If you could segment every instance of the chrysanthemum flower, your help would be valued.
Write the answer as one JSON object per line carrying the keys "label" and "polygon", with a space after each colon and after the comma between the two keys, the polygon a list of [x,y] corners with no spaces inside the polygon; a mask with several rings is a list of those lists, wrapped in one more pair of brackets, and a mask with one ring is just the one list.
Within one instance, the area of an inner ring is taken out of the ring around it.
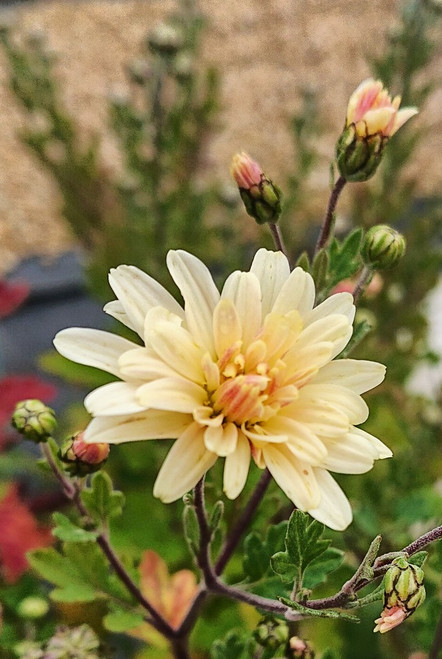
{"label": "chrysanthemum flower", "polygon": [[348,359],[334,360],[351,338],[354,307],[350,293],[336,293],[314,309],[315,292],[313,278],[298,267],[292,273],[283,253],[259,249],[248,272],[235,271],[228,277],[220,294],[205,264],[185,251],[169,251],[166,264],[184,299],[184,310],[159,283],[135,267],[123,265],[111,271],[110,283],[118,299],[106,305],[104,310],[138,333],[144,342],[142,347],[122,337],[94,329],[74,328],[61,331],[54,340],[57,350],[69,359],[108,371],[122,380],[98,388],[86,397],[85,406],[94,417],[85,432],[85,441],[113,443],[161,438],[176,438],[161,468],[154,486],[154,495],[170,503],[189,491],[220,457],[224,459],[224,493],[231,499],[238,497],[246,482],[251,456],[260,469],[267,467],[280,487],[294,504],[333,529],[345,529],[352,517],[349,502],[329,472],[363,473],[371,469],[375,459],[390,457],[391,451],[373,436],[355,426],[365,421],[369,410],[360,395],[383,381],[385,367],[375,362]]}

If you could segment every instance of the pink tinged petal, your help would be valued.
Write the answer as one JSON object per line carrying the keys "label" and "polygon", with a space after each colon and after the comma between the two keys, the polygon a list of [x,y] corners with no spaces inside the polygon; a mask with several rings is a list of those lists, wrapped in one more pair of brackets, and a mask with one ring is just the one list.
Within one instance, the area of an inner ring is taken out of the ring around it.
{"label": "pink tinged petal", "polygon": [[346,316],[351,324],[353,322],[355,314],[355,307],[353,303],[353,296],[347,292],[340,293],[337,293],[329,297],[316,307],[304,316],[304,326],[307,327],[313,323],[323,318],[327,318],[331,315],[338,314]]}
{"label": "pink tinged petal", "polygon": [[207,398],[207,393],[203,388],[192,382],[183,378],[177,377],[169,377],[141,385],[137,391],[137,401],[146,408],[158,409],[186,413],[192,413],[194,409],[204,404]]}
{"label": "pink tinged petal", "polygon": [[88,412],[95,416],[120,415],[127,415],[140,412],[146,410],[147,406],[141,405],[137,402],[136,395],[138,386],[124,382],[112,382],[96,389],[85,397],[84,404]]}
{"label": "pink tinged petal", "polygon": [[394,123],[390,133],[391,136],[395,134],[408,120],[414,116],[419,112],[417,108],[413,107],[407,107],[398,111],[395,117]]}
{"label": "pink tinged petal", "polygon": [[156,352],[160,359],[182,376],[200,384],[206,383],[201,363],[202,359],[202,352],[200,347],[196,345],[188,331],[173,322],[159,321],[157,322],[151,322],[149,329],[146,322],[146,341],[152,349]]}
{"label": "pink tinged petal", "polygon": [[265,425],[265,429],[270,433],[285,435],[287,439],[287,446],[294,456],[302,462],[312,465],[319,465],[323,462],[327,455],[327,450],[324,444],[309,427],[294,420],[287,417],[277,416],[269,420]]}
{"label": "pink tinged petal", "polygon": [[185,315],[187,327],[197,344],[204,348],[214,355],[214,348],[212,326],[213,312],[220,298],[219,293],[207,268],[201,261],[194,256],[182,250],[168,252],[167,264],[172,277],[179,288],[185,302]]}
{"label": "pink tinged petal", "polygon": [[121,375],[118,363],[119,357],[125,352],[139,347],[135,343],[111,333],[99,330],[84,328],[70,328],[57,333],[53,342],[55,347],[60,354],[69,359],[78,363],[98,368],[120,377]]}
{"label": "pink tinged petal", "polygon": [[288,352],[284,357],[284,362],[287,368],[286,376],[285,380],[294,384],[298,387],[302,387],[323,368],[326,363],[330,360],[334,345],[330,342],[321,342],[311,345],[307,345],[301,349],[296,347]]}
{"label": "pink tinged petal", "polygon": [[290,270],[287,258],[280,252],[275,252],[261,249],[256,253],[249,271],[256,275],[260,283],[262,298],[262,319],[271,311],[280,291],[285,281],[289,278]]}
{"label": "pink tinged petal", "polygon": [[376,626],[373,631],[378,633],[378,631],[382,634],[387,632],[394,628],[403,622],[408,616],[408,612],[400,606],[395,606],[390,609],[384,609],[381,614],[381,617],[375,620]]}
{"label": "pink tinged petal", "polygon": [[275,313],[284,314],[295,309],[303,316],[312,310],[315,298],[315,286],[312,277],[301,268],[298,267],[293,270],[288,278],[283,284],[273,306],[272,311]]}
{"label": "pink tinged petal", "polygon": [[165,503],[169,503],[175,501],[191,490],[207,471],[211,468],[218,458],[216,454],[207,450],[204,443],[204,430],[196,423],[192,423],[174,443],[162,465],[154,485],[153,495]]}
{"label": "pink tinged petal", "polygon": [[145,316],[150,309],[155,306],[161,306],[183,318],[183,310],[170,293],[154,279],[134,266],[122,265],[115,269],[112,269],[109,278],[109,283],[122,304],[131,324],[136,330],[139,335],[143,338]]}
{"label": "pink tinged petal", "polygon": [[106,304],[103,309],[105,313],[106,313],[120,322],[126,326],[130,329],[136,332],[136,328],[129,318],[123,306],[119,300],[115,300]]}
{"label": "pink tinged petal", "polygon": [[238,429],[236,425],[232,423],[228,423],[224,425],[207,427],[204,434],[205,445],[207,449],[221,457],[225,457],[235,451],[237,445],[238,433]]}
{"label": "pink tinged petal", "polygon": [[320,501],[320,492],[316,480],[314,472],[310,466],[302,463],[296,458],[286,445],[268,444],[262,448],[263,455],[266,465],[279,486],[285,493],[288,498],[301,510],[305,511],[317,506]]}
{"label": "pink tinged petal", "polygon": [[284,355],[295,342],[302,330],[302,320],[300,314],[297,310],[293,310],[282,316],[272,312],[266,316],[262,330],[258,337],[266,343],[267,351],[266,360],[275,360]]}
{"label": "pink tinged petal", "polygon": [[322,318],[314,322],[302,331],[296,343],[296,347],[299,349],[309,345],[321,342],[332,342],[334,346],[331,356],[333,358],[340,353],[347,344],[352,334],[353,328],[347,317],[341,314],[333,314],[327,317]]}
{"label": "pink tinged petal", "polygon": [[248,347],[246,351],[245,358],[245,372],[249,372],[255,370],[258,365],[259,364],[264,361],[267,355],[267,346],[265,342],[259,339],[252,342]]}
{"label": "pink tinged petal", "polygon": [[360,396],[347,388],[333,384],[308,384],[300,391],[300,403],[308,405],[311,403],[316,404],[331,404],[341,413],[347,416],[350,424],[358,424],[362,423],[368,418],[369,412],[368,406]]}
{"label": "pink tinged petal", "polygon": [[224,467],[223,482],[223,486],[224,492],[229,499],[235,499],[242,491],[247,479],[249,469],[251,453],[249,442],[243,434],[239,431],[238,439],[235,451],[229,454],[226,458]]}
{"label": "pink tinged petal", "polygon": [[382,107],[370,110],[365,113],[361,121],[356,123],[356,130],[359,135],[364,136],[369,136],[378,133],[388,136],[389,134],[389,127],[394,118],[396,111],[393,107]]}
{"label": "pink tinged petal", "polygon": [[175,438],[181,435],[192,422],[191,415],[155,410],[149,410],[143,413],[109,417],[97,417],[92,420],[86,429],[84,437],[86,442],[97,443],[119,444],[125,442],[169,438]]}
{"label": "pink tinged petal", "polygon": [[372,106],[383,87],[382,82],[376,81],[372,78],[369,78],[360,83],[360,84],[352,94],[349,100],[347,112],[347,125],[360,120],[368,109]]}
{"label": "pink tinged petal", "polygon": [[118,362],[122,376],[126,379],[137,379],[145,382],[148,381],[166,377],[173,377],[177,375],[177,371],[167,365],[161,360],[150,350],[140,347],[126,352],[122,354]]}
{"label": "pink tinged petal", "polygon": [[242,272],[236,271],[229,276],[224,285],[221,295],[222,299],[226,298],[233,302],[237,311],[242,329],[242,336],[243,344],[246,348],[258,333],[261,326],[261,289],[257,276],[250,272]]}
{"label": "pink tinged petal", "polygon": [[213,334],[216,354],[221,359],[225,352],[234,344],[241,341],[242,331],[241,323],[235,307],[232,301],[228,299],[221,299],[215,308],[213,315]]}
{"label": "pink tinged petal", "polygon": [[308,513],[317,520],[332,529],[340,531],[345,530],[352,521],[352,510],[349,502],[342,490],[330,474],[325,470],[319,468],[315,468],[314,473],[320,492],[320,501],[319,505],[308,509]]}
{"label": "pink tinged petal", "polygon": [[372,389],[381,383],[385,376],[386,367],[379,363],[365,360],[339,359],[323,366],[313,380],[311,384],[324,384],[333,383],[349,389],[357,394],[361,394]]}

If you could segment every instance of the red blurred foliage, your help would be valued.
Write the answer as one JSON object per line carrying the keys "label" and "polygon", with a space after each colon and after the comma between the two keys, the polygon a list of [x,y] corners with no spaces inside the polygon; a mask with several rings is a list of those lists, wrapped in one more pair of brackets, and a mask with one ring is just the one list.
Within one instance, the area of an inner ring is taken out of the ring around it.
{"label": "red blurred foliage", "polygon": [[25,300],[28,296],[31,288],[25,283],[11,283],[0,280],[0,318],[7,316],[14,312]]}
{"label": "red blurred foliage", "polygon": [[0,378],[0,452],[10,443],[14,440],[15,434],[10,426],[10,420],[16,404],[18,402],[25,399],[32,399],[36,398],[48,402],[54,398],[57,393],[56,387],[35,376],[25,375],[13,375]]}
{"label": "red blurred foliage", "polygon": [[41,527],[26,505],[19,497],[16,485],[9,485],[6,494],[0,502],[0,569],[4,581],[9,584],[15,583],[28,568],[28,563],[25,555],[27,551],[52,544],[54,540],[49,528]]}

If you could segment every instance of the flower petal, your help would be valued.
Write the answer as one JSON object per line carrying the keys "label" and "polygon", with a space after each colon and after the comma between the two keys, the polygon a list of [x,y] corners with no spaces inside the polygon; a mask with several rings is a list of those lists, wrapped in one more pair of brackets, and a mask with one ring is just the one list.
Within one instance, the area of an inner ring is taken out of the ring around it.
{"label": "flower petal", "polygon": [[380,459],[384,459],[392,457],[393,453],[387,446],[376,437],[365,431],[359,428],[353,428],[351,433],[365,439],[367,443],[367,445],[370,449],[375,460]]}
{"label": "flower petal", "polygon": [[320,502],[317,507],[307,509],[310,515],[333,530],[345,530],[352,520],[352,512],[351,507],[347,498],[339,486],[330,474],[325,470],[319,468],[315,468],[314,473],[320,492]]}
{"label": "flower petal", "polygon": [[118,361],[119,357],[125,352],[139,347],[137,344],[116,335],[100,330],[85,328],[76,328],[75,327],[59,331],[53,341],[55,347],[60,354],[69,359],[78,363],[98,368],[115,375],[121,377]]}
{"label": "flower petal", "polygon": [[242,329],[242,335],[243,345],[246,349],[258,333],[261,326],[261,289],[257,276],[250,272],[242,272],[236,271],[229,276],[226,281],[222,290],[221,297],[232,300],[237,310]]}
{"label": "flower petal", "polygon": [[240,320],[234,304],[230,299],[221,299],[215,308],[213,315],[213,334],[216,354],[220,358],[224,355],[225,351],[232,347],[232,345],[241,340],[242,334],[242,329]]}
{"label": "flower petal", "polygon": [[300,390],[299,402],[308,406],[310,403],[317,404],[325,403],[326,405],[331,404],[341,413],[346,415],[351,424],[359,424],[364,422],[368,417],[369,412],[368,407],[364,400],[357,394],[351,390],[338,385],[328,383],[326,384],[308,384]]}
{"label": "flower petal", "polygon": [[125,379],[131,378],[144,381],[144,382],[160,378],[169,377],[174,377],[178,375],[176,371],[171,367],[167,365],[151,350],[140,347],[129,351],[122,354],[118,362],[121,373]]}
{"label": "flower petal", "polygon": [[221,457],[225,457],[235,451],[237,445],[238,433],[238,429],[236,425],[232,423],[228,423],[223,426],[221,425],[216,425],[208,426],[205,431],[204,436],[205,445],[207,449]]}
{"label": "flower petal", "polygon": [[164,378],[141,385],[137,391],[137,401],[146,408],[158,409],[186,413],[191,413],[197,407],[201,406],[206,400],[207,394],[203,388],[192,382],[183,378],[177,377]]}
{"label": "flower petal", "polygon": [[123,306],[119,300],[114,300],[107,303],[103,308],[104,312],[111,316],[126,326],[130,329],[136,332],[136,329],[126,312]]}
{"label": "flower petal", "polygon": [[385,376],[386,367],[382,364],[375,362],[365,360],[339,359],[323,366],[314,378],[311,383],[318,384],[324,384],[333,383],[350,389],[357,394],[361,394],[372,389],[381,383]]}
{"label": "flower petal", "polygon": [[309,312],[310,312],[313,306],[315,298],[315,287],[313,279],[310,274],[305,272],[302,268],[298,267],[293,270],[288,278],[283,284],[272,308],[272,312],[277,313],[284,314],[297,308],[302,317]]}
{"label": "flower petal", "polygon": [[309,427],[298,422],[291,418],[280,416],[274,416],[265,425],[265,429],[276,435],[279,433],[286,436],[287,440],[287,446],[294,455],[302,462],[312,465],[319,465],[323,462],[327,455],[327,450],[324,444]]}
{"label": "flower petal", "polygon": [[246,482],[249,469],[251,452],[249,442],[243,434],[239,431],[238,439],[235,451],[231,453],[226,457],[223,478],[223,486],[224,492],[229,499],[235,499],[242,491]]}
{"label": "flower petal", "polygon": [[262,449],[264,459],[267,466],[275,480],[291,501],[300,509],[305,511],[311,508],[315,508],[320,503],[320,493],[313,470],[310,466],[302,463],[291,453],[287,446],[283,444],[267,444]]}
{"label": "flower petal", "polygon": [[300,349],[296,346],[284,356],[284,362],[287,367],[287,372],[286,381],[301,387],[321,370],[329,360],[334,346],[331,342],[321,342],[311,345],[306,345]]}
{"label": "flower petal", "polygon": [[196,423],[192,423],[174,443],[161,467],[154,485],[153,494],[165,503],[169,503],[177,500],[194,487],[206,472],[211,468],[218,458],[216,454],[207,450],[204,443],[204,430]]}
{"label": "flower petal", "polygon": [[130,384],[123,382],[112,382],[96,389],[85,397],[84,404],[88,412],[95,416],[124,415],[135,414],[145,410],[147,406],[138,404],[136,397],[138,385]]}
{"label": "flower petal", "polygon": [[182,250],[169,251],[167,258],[167,263],[170,273],[181,292],[185,303],[185,315],[187,326],[197,344],[209,351],[213,357],[214,347],[212,328],[213,310],[221,297],[206,266],[194,256]]}
{"label": "flower petal", "polygon": [[124,442],[154,439],[173,438],[179,437],[192,422],[192,418],[190,415],[158,410],[149,410],[142,413],[110,417],[96,417],[90,422],[85,431],[85,442],[119,444]]}
{"label": "flower petal", "polygon": [[126,313],[131,324],[142,338],[143,337],[145,316],[150,309],[155,306],[161,306],[183,318],[183,310],[170,293],[154,279],[134,266],[122,265],[110,271],[109,282],[116,295],[119,299]]}
{"label": "flower petal", "polygon": [[262,295],[262,315],[263,319],[271,310],[285,281],[289,278],[290,272],[288,261],[284,254],[264,249],[260,249],[256,253],[251,266],[250,271],[256,275],[260,283]]}
{"label": "flower petal", "polygon": [[320,466],[328,470],[339,473],[356,474],[365,473],[373,467],[375,457],[369,442],[355,432],[351,431],[336,441],[331,441],[327,442],[328,455]]}
{"label": "flower petal", "polygon": [[321,342],[332,342],[334,346],[331,356],[332,359],[341,352],[348,342],[351,337],[353,329],[351,324],[346,316],[342,314],[334,314],[317,320],[303,329],[295,345],[299,349],[303,348],[306,346]]}
{"label": "flower petal", "polygon": [[340,292],[329,297],[316,307],[309,312],[304,318],[304,326],[306,327],[319,320],[331,316],[329,315],[340,314],[346,316],[351,323],[353,322],[355,314],[355,307],[353,301],[353,296],[347,292]]}

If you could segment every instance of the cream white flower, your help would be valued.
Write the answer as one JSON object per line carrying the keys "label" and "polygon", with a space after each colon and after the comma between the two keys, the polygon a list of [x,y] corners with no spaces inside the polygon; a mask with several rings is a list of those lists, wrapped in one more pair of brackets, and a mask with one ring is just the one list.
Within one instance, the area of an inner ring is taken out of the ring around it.
{"label": "cream white flower", "polygon": [[352,296],[346,292],[335,294],[316,307],[314,281],[300,267],[290,272],[288,261],[282,253],[259,249],[248,272],[235,271],[228,277],[220,294],[205,264],[185,251],[169,251],[167,266],[184,299],[184,309],[160,284],[135,267],[123,265],[111,271],[110,283],[118,299],[106,305],[104,310],[139,334],[144,346],[103,331],[75,327],[60,332],[53,341],[58,351],[71,360],[106,370],[121,379],[92,391],[85,399],[85,406],[94,417],[85,432],[85,441],[111,443],[164,438],[176,439],[159,472],[153,493],[164,502],[173,502],[190,490],[219,457],[224,458],[224,492],[231,500],[239,495],[246,482],[251,456],[259,468],[267,467],[285,494],[299,508],[334,529],[345,529],[352,517],[349,501],[328,471],[356,474],[370,470],[375,459],[390,457],[392,452],[374,436],[354,426],[365,421],[369,410],[360,395],[379,384],[384,378],[384,366],[374,362],[346,359],[334,360],[351,338],[354,313]]}

